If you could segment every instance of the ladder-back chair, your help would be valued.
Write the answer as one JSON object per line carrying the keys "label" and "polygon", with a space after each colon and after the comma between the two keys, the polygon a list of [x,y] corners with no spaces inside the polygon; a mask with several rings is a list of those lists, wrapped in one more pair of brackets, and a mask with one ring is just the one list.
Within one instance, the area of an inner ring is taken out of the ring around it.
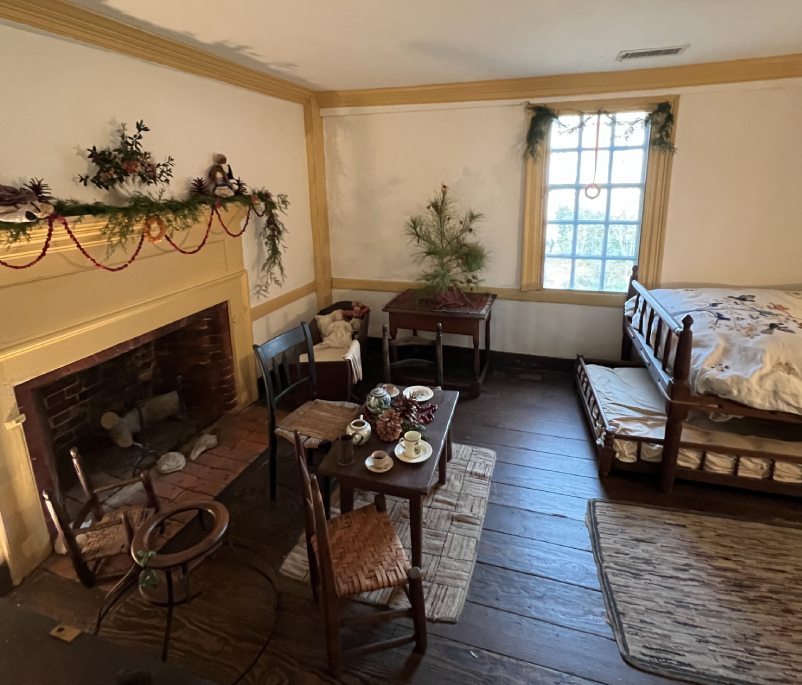
{"label": "ladder-back chair", "polygon": [[[384,324],[382,328],[383,336],[383,359],[384,377],[386,383],[397,383],[393,379],[394,374],[398,372],[405,372],[411,370],[422,370],[430,375],[433,379],[432,386],[442,388],[444,384],[442,343],[442,325],[438,322],[435,340],[416,336],[395,339],[390,338],[388,325]],[[432,347],[434,351],[434,361],[426,359],[398,359],[398,349],[402,347],[414,347]]]}
{"label": "ladder-back chair", "polygon": [[[94,487],[90,476],[84,466],[78,450],[73,447],[70,452],[75,470],[87,500],[74,520],[70,521],[59,500],[48,490],[43,491],[42,496],[67,554],[81,583],[90,588],[98,584],[124,575],[128,568],[105,571],[104,567],[111,558],[121,554],[128,555],[135,531],[149,516],[160,511],[160,506],[148,471],[144,471],[137,477],[112,483],[101,487]],[[105,493],[139,483],[144,487],[147,504],[130,505],[106,512],[99,493]]]}
{"label": "ladder-back chair", "polygon": [[[265,384],[269,414],[270,432],[269,456],[270,500],[276,501],[276,485],[278,436],[293,443],[295,429],[303,436],[303,445],[307,453],[307,464],[314,467],[314,454],[316,450],[327,451],[331,444],[344,433],[347,426],[358,414],[359,406],[353,403],[322,400],[317,399],[316,384],[316,372],[312,339],[308,325],[304,322],[299,326],[261,345],[254,345],[254,349]],[[305,395],[307,400],[278,423],[276,416],[277,405],[283,400]],[[327,478],[324,483],[327,512],[329,507],[329,486]],[[305,353],[309,360],[302,365],[299,358]]]}
{"label": "ladder-back chair", "polygon": [[[313,597],[320,604],[324,622],[327,654],[330,670],[338,677],[342,669],[342,658],[361,655],[414,643],[416,653],[424,654],[427,647],[427,630],[421,569],[411,566],[387,512],[384,495],[377,495],[373,504],[366,506],[327,520],[317,479],[307,471],[302,438],[295,432],[295,452],[300,476],[304,510],[307,548]],[[410,608],[384,611],[379,613],[349,617],[340,617],[340,599],[348,596],[402,585],[410,603]],[[389,621],[409,617],[413,622],[413,634],[345,650],[341,649],[339,630],[343,628]]]}

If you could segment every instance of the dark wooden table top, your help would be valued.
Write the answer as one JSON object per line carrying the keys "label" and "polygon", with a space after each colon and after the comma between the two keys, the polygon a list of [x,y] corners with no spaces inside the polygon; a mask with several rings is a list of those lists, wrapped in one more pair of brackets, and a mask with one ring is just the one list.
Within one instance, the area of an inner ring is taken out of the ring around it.
{"label": "dark wooden table top", "polygon": [[[355,458],[353,464],[344,467],[337,464],[340,443],[336,443],[318,468],[320,474],[336,478],[356,488],[404,497],[413,494],[426,495],[430,488],[434,473],[437,469],[439,456],[444,446],[459,396],[459,392],[435,389],[433,398],[425,403],[432,402],[438,405],[433,422],[425,427],[425,433],[433,450],[432,455],[424,462],[416,464],[408,464],[394,456],[394,450],[399,441],[387,443],[380,440],[374,429],[367,443],[354,447]],[[375,450],[385,450],[393,460],[393,467],[387,472],[375,473],[367,469],[364,461]]]}
{"label": "dark wooden table top", "polygon": [[483,293],[467,293],[468,297],[474,300],[476,304],[459,307],[436,309],[431,300],[422,299],[415,296],[416,291],[411,288],[400,293],[384,307],[382,311],[390,313],[414,313],[438,315],[448,317],[486,319],[497,297],[495,294]]}
{"label": "dark wooden table top", "polygon": [[112,643],[100,637],[82,633],[70,644],[48,634],[56,625],[56,621],[22,609],[7,599],[0,599],[0,682],[26,685],[114,685],[120,672],[149,671],[155,685],[215,685],[212,681],[195,676],[169,664],[163,664],[148,654]]}

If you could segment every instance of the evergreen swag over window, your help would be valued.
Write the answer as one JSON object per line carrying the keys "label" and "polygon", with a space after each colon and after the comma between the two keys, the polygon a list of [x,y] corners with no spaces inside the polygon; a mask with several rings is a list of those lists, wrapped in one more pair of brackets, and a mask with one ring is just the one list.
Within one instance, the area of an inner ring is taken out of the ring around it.
{"label": "evergreen swag over window", "polygon": [[[564,132],[568,133],[583,129],[586,124],[598,115],[605,116],[612,120],[616,120],[616,114],[601,110],[595,112],[579,115],[579,123],[571,127],[567,126],[559,121],[559,114],[547,106],[527,103],[525,108],[532,115],[529,124],[526,136],[526,155],[536,160],[539,156],[542,144],[550,134],[552,123],[556,122]],[[672,154],[677,151],[672,142],[672,136],[674,120],[671,103],[663,102],[658,104],[653,111],[647,114],[641,119],[629,120],[624,124],[625,128],[624,136],[639,127],[651,126],[652,134],[650,145],[655,148]]]}

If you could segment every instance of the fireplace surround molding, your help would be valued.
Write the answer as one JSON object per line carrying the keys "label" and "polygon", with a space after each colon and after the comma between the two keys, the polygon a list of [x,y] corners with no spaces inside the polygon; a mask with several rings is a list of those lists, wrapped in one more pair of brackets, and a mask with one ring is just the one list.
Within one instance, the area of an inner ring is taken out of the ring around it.
{"label": "fireplace surround molding", "polygon": [[[147,243],[137,261],[125,270],[111,274],[93,267],[76,249],[62,249],[32,268],[20,271],[0,268],[0,561],[7,560],[14,583],[18,583],[47,557],[52,548],[34,476],[23,428],[24,416],[20,411],[14,389],[25,382],[222,303],[227,304],[237,391],[237,404],[240,408],[256,400],[256,376],[252,353],[253,336],[249,311],[249,285],[240,241],[220,232],[212,234],[203,250],[192,256],[184,256],[168,246]],[[100,241],[88,249],[94,258],[109,264],[122,263],[127,258],[123,250],[108,256],[105,245]],[[202,240],[205,226],[198,225],[180,236],[185,248],[192,248]],[[226,217],[231,222],[240,218],[234,210]],[[93,231],[91,223],[81,230]]]}

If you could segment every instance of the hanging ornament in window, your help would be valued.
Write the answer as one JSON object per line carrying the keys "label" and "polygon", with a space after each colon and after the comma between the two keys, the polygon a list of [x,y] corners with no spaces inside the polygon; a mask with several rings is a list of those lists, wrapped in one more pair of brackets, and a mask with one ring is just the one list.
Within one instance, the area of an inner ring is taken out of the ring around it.
{"label": "hanging ornament in window", "polygon": [[601,112],[598,112],[596,119],[596,135],[594,157],[594,167],[592,181],[584,189],[584,193],[587,198],[591,200],[594,200],[598,198],[601,192],[601,188],[596,183],[596,178],[598,162],[600,137],[601,117]]}

